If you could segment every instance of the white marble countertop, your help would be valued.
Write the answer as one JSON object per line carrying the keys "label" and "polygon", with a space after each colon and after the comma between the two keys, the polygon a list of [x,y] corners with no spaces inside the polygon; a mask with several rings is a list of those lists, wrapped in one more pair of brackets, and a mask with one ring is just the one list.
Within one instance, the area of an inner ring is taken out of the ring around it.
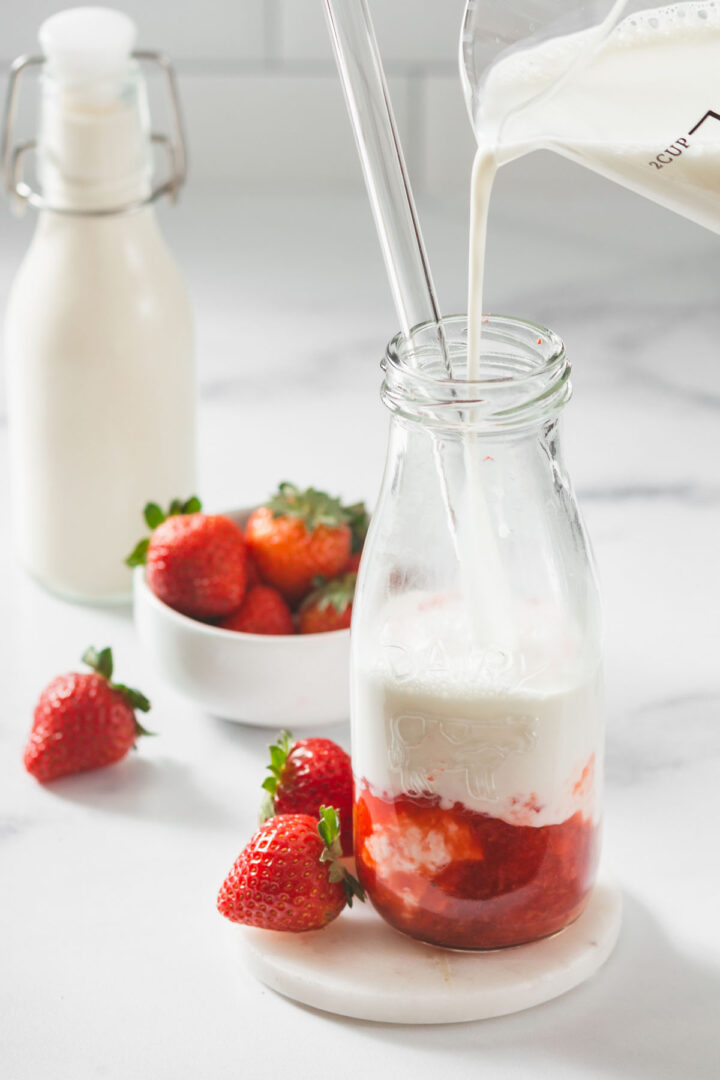
{"label": "white marble countertop", "polygon": [[[720,976],[717,815],[720,685],[720,423],[720,240],[563,163],[511,166],[499,185],[491,233],[487,307],[543,321],[565,337],[575,368],[575,396],[566,417],[566,455],[593,538],[607,609],[608,747],[605,853],[625,895],[625,921],[618,949],[598,977],[562,999],[513,1017],[460,1026],[407,1028],[348,1021],[294,1005],[254,982],[239,965],[234,929],[215,912],[216,888],[253,828],[268,734],[205,717],[159,681],[137,645],[129,612],[69,606],[45,594],[24,577],[9,558],[7,514],[0,515],[3,580],[0,823],[1,888],[0,1025],[4,1080],[182,1080],[244,1076],[432,1077],[445,1068],[458,1078],[697,1080],[718,1076]],[[196,296],[201,380],[201,487],[207,506],[251,504],[285,477],[373,501],[382,469],[386,421],[378,396],[378,359],[395,322],[365,200],[360,197],[290,198],[194,191],[165,224]],[[52,675],[74,667],[89,642],[115,648],[118,674],[153,698],[152,728],[162,733],[119,766],[41,787],[24,773],[20,758],[36,696]],[[466,222],[461,205],[421,207],[444,308],[463,307]],[[3,296],[30,228],[1,217],[0,292]],[[6,491],[6,434],[0,429],[0,475]],[[317,731],[348,743],[348,728]]]}

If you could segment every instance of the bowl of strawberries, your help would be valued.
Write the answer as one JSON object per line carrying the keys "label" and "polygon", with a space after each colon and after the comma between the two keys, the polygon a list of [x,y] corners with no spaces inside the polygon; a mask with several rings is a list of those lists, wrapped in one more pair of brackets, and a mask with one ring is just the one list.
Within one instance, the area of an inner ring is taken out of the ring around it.
{"label": "bowl of strawberries", "polygon": [[357,568],[369,519],[363,503],[347,505],[319,490],[283,483],[264,505],[217,514],[203,513],[199,499],[175,500],[167,512],[150,502],[143,513],[151,535],[141,540],[127,561],[134,569],[134,617],[140,640],[161,675],[181,693],[215,716],[259,726],[318,724],[344,720],[348,717],[349,630]]}

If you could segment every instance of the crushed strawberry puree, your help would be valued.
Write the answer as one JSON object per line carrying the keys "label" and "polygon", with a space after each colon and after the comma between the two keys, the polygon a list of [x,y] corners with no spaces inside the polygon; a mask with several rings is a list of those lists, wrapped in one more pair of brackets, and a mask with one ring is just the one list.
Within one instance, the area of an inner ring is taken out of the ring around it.
{"label": "crushed strawberry puree", "polygon": [[599,851],[599,827],[578,812],[560,824],[538,827],[511,824],[457,803],[444,810],[437,795],[385,797],[373,796],[364,782],[358,786],[355,807],[355,846],[358,876],[378,912],[397,929],[429,943],[453,948],[488,949],[525,943],[545,937],[565,927],[582,912],[592,889]]}

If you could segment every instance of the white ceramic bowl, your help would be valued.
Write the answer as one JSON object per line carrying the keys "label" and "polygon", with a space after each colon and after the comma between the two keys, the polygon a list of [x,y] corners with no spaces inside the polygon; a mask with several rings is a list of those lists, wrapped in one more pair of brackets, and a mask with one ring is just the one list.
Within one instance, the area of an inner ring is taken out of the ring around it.
{"label": "white ceramic bowl", "polygon": [[[324,724],[347,720],[349,713],[349,659],[350,631],[344,630],[316,634],[279,636],[248,634],[216,628],[179,614],[155,596],[147,584],[144,567],[135,569],[133,583],[135,625],[142,644],[162,677],[183,695],[217,717],[259,726],[277,728]],[[251,510],[229,511],[227,515],[244,527]]]}

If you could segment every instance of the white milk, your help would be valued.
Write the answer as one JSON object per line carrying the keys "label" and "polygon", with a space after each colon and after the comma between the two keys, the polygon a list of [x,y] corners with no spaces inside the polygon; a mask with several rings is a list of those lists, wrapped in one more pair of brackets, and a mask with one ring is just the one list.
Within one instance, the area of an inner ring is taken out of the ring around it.
{"label": "white milk", "polygon": [[388,680],[366,681],[357,708],[358,723],[357,754],[373,794],[394,798],[402,794],[430,793],[440,796],[440,806],[449,809],[456,803],[515,825],[538,827],[562,823],[579,811],[588,820],[597,820],[602,744],[602,717],[599,694],[593,683],[539,694],[530,692],[500,693],[465,690],[438,680],[394,686]]}
{"label": "white milk", "polygon": [[[149,499],[163,503],[194,492],[194,381],[192,317],[186,290],[149,206],[137,212],[96,218],[41,211],[33,240],[13,284],[6,315],[14,532],[18,554],[30,573],[51,590],[75,599],[110,601],[128,596],[131,576],[123,561],[143,531],[142,508]],[[118,206],[147,197],[150,189],[150,157],[143,86],[126,55],[115,56],[109,72],[102,69],[107,54],[94,51],[91,40],[82,55],[72,53],[73,68],[49,61],[43,87],[39,174],[44,195],[52,205],[84,210]],[[80,59],[87,63],[79,80],[72,77]]]}
{"label": "white milk", "polygon": [[[440,805],[447,809],[456,803],[517,825],[541,826],[561,823],[579,811],[588,820],[598,820],[602,763],[603,732],[600,677],[597,668],[588,668],[579,656],[576,637],[558,617],[537,608],[527,608],[518,625],[520,661],[512,668],[496,669],[494,655],[483,656],[470,647],[462,613],[452,606],[427,609],[427,596],[417,592],[391,602],[380,624],[388,640],[401,639],[417,662],[408,667],[387,650],[377,669],[356,680],[353,707],[353,759],[358,780],[367,782],[373,794],[391,798],[404,794],[430,793],[440,797]],[[423,654],[424,641],[442,642],[442,648]]]}
{"label": "white milk", "polygon": [[720,120],[708,113],[720,111],[717,93],[720,58],[720,8],[714,0],[703,0],[640,12],[623,19],[592,53],[599,34],[597,28],[555,39],[508,56],[490,70],[483,90],[478,149],[472,180],[469,303],[471,368],[477,361],[482,311],[482,284],[487,208],[496,167],[540,147],[550,148],[715,231],[720,231]]}

